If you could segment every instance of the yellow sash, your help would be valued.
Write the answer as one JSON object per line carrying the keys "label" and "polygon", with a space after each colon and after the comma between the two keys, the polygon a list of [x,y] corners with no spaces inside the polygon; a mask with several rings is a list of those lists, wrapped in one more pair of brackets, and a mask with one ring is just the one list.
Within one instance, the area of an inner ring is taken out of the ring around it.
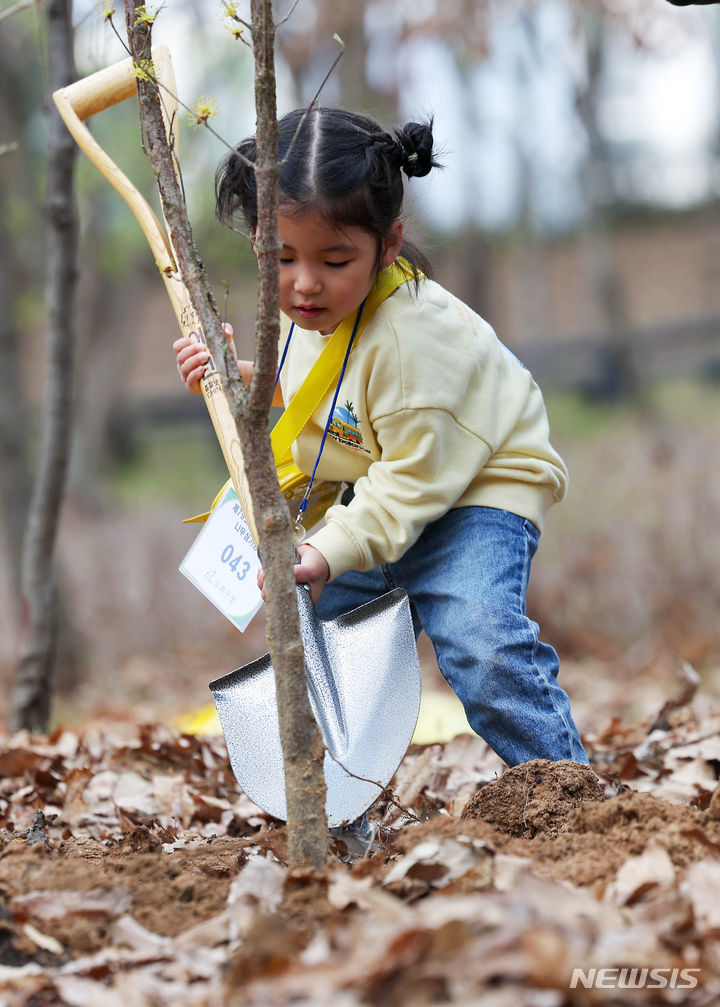
{"label": "yellow sash", "polygon": [[[352,335],[356,316],[355,312],[339,324],[300,387],[286,407],[271,433],[271,441],[280,487],[293,512],[292,503],[299,505],[310,478],[300,471],[293,461],[291,447],[328,392],[339,373]],[[368,295],[356,334],[356,339],[373,317],[379,305],[405,282],[414,279],[414,274],[406,260],[399,259],[380,271]],[[339,490],[339,484],[320,481],[314,485],[305,516],[306,527],[310,528],[321,519],[325,511],[334,502]],[[186,520],[190,522],[205,521],[210,512]],[[225,489],[224,485],[213,502],[211,510]]]}
{"label": "yellow sash", "polygon": [[[291,450],[291,446],[327,394],[341,368],[354,327],[355,317],[354,313],[339,324],[300,387],[287,406],[271,433],[271,441],[276,464],[284,461]],[[356,334],[357,339],[372,318],[379,305],[401,285],[414,277],[411,268],[401,259],[381,270],[368,296]]]}

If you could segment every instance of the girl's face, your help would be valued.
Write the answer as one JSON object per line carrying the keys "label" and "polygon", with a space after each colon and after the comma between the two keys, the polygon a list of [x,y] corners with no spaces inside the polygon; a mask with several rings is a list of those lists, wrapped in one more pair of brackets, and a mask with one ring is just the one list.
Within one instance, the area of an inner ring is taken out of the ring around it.
{"label": "girl's face", "polygon": [[[280,303],[282,311],[301,328],[329,335],[345,317],[358,308],[369,292],[377,274],[378,264],[378,251],[376,238],[359,226],[348,226],[338,230],[321,217],[308,211],[279,215],[279,229],[282,246],[280,265]],[[388,265],[399,255],[402,239],[402,222],[397,220],[381,246],[379,263],[381,267]]]}

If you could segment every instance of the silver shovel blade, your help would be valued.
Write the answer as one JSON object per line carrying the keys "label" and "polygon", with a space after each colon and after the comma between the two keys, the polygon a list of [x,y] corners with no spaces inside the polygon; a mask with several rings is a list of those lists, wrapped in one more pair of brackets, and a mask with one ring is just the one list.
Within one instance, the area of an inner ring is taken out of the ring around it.
{"label": "silver shovel blade", "polygon": [[[390,781],[410,745],[419,712],[421,677],[408,596],[399,588],[332,621],[319,621],[307,589],[300,587],[298,597],[310,701],[326,745],[324,770],[327,787],[326,809],[330,828],[351,822],[370,807]],[[278,819],[286,819],[286,802],[274,674],[269,654],[210,683],[234,773],[241,787],[257,805]]]}

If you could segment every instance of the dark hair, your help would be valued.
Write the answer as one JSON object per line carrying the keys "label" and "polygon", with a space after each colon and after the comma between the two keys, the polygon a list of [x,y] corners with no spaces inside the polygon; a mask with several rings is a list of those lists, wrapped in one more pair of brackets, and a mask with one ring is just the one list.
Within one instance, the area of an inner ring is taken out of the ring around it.
{"label": "dark hair", "polygon": [[[300,109],[290,112],[279,120],[280,206],[317,212],[335,226],[359,226],[377,238],[379,259],[381,243],[401,213],[404,191],[401,169],[408,178],[425,176],[438,164],[433,155],[432,120],[424,123],[411,122],[389,134],[370,117],[336,108],[315,106],[308,111]],[[220,221],[231,225],[239,212],[251,232],[257,227],[257,189],[254,169],[247,163],[256,160],[255,137],[245,140],[219,164],[216,176],[216,212]],[[425,255],[404,239],[400,255],[408,260],[417,278],[419,269],[429,275],[430,265]]]}

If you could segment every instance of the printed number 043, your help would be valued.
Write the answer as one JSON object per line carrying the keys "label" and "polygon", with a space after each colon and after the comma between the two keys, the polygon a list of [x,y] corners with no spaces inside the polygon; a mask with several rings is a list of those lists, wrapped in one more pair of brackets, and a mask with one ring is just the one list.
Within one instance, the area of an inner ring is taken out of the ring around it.
{"label": "printed number 043", "polygon": [[238,580],[243,580],[250,569],[251,564],[243,558],[242,553],[235,554],[233,546],[229,543],[223,550],[221,557],[221,562],[229,564],[230,569],[234,572]]}

